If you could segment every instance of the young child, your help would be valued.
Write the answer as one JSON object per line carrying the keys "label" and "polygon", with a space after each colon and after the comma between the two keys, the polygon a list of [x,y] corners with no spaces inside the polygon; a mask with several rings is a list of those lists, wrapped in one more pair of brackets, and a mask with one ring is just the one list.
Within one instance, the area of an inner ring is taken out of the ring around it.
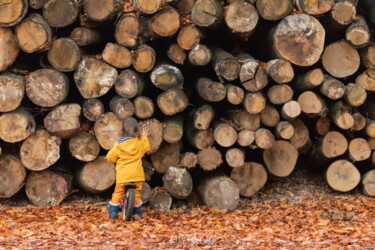
{"label": "young child", "polygon": [[119,138],[118,141],[111,150],[107,153],[106,158],[108,162],[116,163],[116,186],[109,205],[110,218],[117,218],[120,204],[120,200],[124,193],[124,184],[128,182],[132,182],[136,185],[135,194],[135,205],[134,214],[135,214],[142,218],[142,203],[141,198],[142,182],[145,181],[144,170],[142,164],[142,158],[145,153],[150,150],[150,144],[147,137],[150,133],[149,128],[143,128],[141,132],[139,130],[137,121],[133,118],[126,118],[123,122],[122,128],[124,137]]}

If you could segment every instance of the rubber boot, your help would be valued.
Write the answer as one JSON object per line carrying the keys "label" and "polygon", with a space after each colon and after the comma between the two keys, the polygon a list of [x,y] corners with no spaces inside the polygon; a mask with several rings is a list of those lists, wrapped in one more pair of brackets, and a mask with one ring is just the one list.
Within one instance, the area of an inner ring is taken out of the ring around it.
{"label": "rubber boot", "polygon": [[113,219],[117,219],[118,218],[118,214],[119,208],[120,203],[116,204],[114,204],[111,202],[109,202],[109,217]]}
{"label": "rubber boot", "polygon": [[143,215],[142,210],[142,203],[140,204],[139,205],[134,207],[134,215],[138,215],[142,220]]}

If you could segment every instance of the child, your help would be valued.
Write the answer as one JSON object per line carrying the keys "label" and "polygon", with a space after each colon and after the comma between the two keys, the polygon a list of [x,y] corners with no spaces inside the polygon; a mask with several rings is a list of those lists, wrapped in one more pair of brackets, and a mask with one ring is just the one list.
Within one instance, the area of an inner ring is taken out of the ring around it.
{"label": "child", "polygon": [[145,179],[142,163],[142,158],[145,153],[150,150],[150,144],[147,137],[150,133],[149,128],[143,128],[141,132],[139,130],[137,121],[133,118],[126,118],[123,122],[122,128],[124,137],[119,138],[118,141],[111,150],[107,153],[106,158],[108,162],[116,163],[116,186],[109,205],[110,218],[117,218],[120,204],[120,200],[124,193],[124,184],[128,182],[132,182],[136,185],[135,194],[135,205],[134,214],[135,214],[142,218],[142,204],[141,197],[142,183]]}

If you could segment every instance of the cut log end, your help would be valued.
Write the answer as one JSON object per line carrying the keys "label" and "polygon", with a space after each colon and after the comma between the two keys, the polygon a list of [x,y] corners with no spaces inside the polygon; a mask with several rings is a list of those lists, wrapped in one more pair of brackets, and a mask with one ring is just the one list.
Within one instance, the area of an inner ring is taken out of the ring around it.
{"label": "cut log end", "polygon": [[333,189],[340,192],[347,192],[355,188],[359,183],[361,178],[360,173],[354,165],[348,161],[344,160],[337,160],[330,165],[327,170],[325,175],[328,185]]}
{"label": "cut log end", "polygon": [[187,198],[190,194],[193,188],[193,182],[192,178],[190,174],[186,169],[180,168],[174,166],[170,166],[166,172],[163,177],[163,186],[174,198],[179,199],[183,199]]}
{"label": "cut log end", "polygon": [[368,196],[375,197],[375,170],[371,170],[364,174],[361,183],[362,183],[362,187],[364,194]]}
{"label": "cut log end", "polygon": [[12,196],[18,192],[23,186],[25,182],[26,176],[26,172],[25,168],[20,160],[15,157],[8,155],[4,154],[0,156],[0,198],[8,198]]}
{"label": "cut log end", "polygon": [[203,170],[208,171],[213,170],[220,166],[222,163],[222,156],[220,152],[214,147],[207,147],[209,148],[202,149],[198,154],[198,163]]}
{"label": "cut log end", "polygon": [[267,173],[265,169],[261,164],[254,162],[245,162],[244,165],[238,168],[234,168],[231,173],[230,177],[236,184],[239,189],[239,194],[246,197],[250,197],[257,193],[266,183],[267,179]]}
{"label": "cut log end", "polygon": [[271,174],[277,177],[286,177],[291,174],[295,167],[297,160],[299,154],[295,147],[290,143],[286,141],[278,140],[274,142],[271,148],[263,150],[263,159],[267,168]]}

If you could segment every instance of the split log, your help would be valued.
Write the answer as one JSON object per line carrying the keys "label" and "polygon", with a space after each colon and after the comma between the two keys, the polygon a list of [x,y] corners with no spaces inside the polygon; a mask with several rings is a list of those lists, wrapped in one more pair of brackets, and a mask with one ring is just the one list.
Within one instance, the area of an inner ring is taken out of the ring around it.
{"label": "split log", "polygon": [[141,35],[143,31],[142,28],[142,24],[140,20],[137,15],[131,14],[123,14],[119,19],[117,22],[114,35],[117,43],[126,47],[131,48],[138,48],[139,45],[141,41]]}
{"label": "split log", "polygon": [[315,167],[318,167],[323,164],[329,163],[331,159],[335,158],[342,155],[347,151],[348,145],[347,139],[340,133],[336,131],[330,131],[322,137],[318,139],[317,143],[314,146],[312,152],[311,150],[311,155],[314,160]]}
{"label": "split log", "polygon": [[133,104],[129,99],[118,96],[114,96],[111,100],[109,104],[110,108],[111,111],[116,114],[119,119],[123,120],[128,117],[132,117],[134,113],[135,109]]}
{"label": "split log", "polygon": [[0,112],[8,112],[14,110],[19,107],[24,96],[25,91],[24,84],[24,77],[22,76],[11,73],[10,73],[5,72],[0,75]]}
{"label": "split log", "polygon": [[115,165],[106,161],[104,156],[98,156],[96,159],[90,162],[86,163],[76,172],[75,179],[80,189],[88,193],[93,194],[101,193],[107,190],[112,187],[115,183],[116,177],[115,169]]}
{"label": "split log", "polygon": [[273,134],[270,130],[262,128],[259,128],[255,133],[255,142],[257,146],[258,147],[262,149],[268,149],[272,147],[275,142],[275,138]]}
{"label": "split log", "polygon": [[361,62],[366,68],[375,69],[375,45],[370,45],[361,50],[360,51]]}
{"label": "split log", "polygon": [[167,54],[169,59],[170,59],[175,63],[181,65],[183,65],[186,59],[186,54],[184,50],[176,43],[172,43],[168,48]]}
{"label": "split log", "polygon": [[158,88],[162,90],[167,90],[176,87],[182,87],[184,78],[180,70],[175,66],[169,64],[163,63],[159,63],[161,64],[156,65],[151,72],[150,77],[152,84]]}
{"label": "split log", "polygon": [[1,3],[0,8],[0,27],[9,27],[14,25],[20,22],[25,16],[28,10],[28,1],[26,0],[15,0],[11,1],[6,1]]}
{"label": "split log", "polygon": [[237,35],[246,39],[253,33],[257,25],[259,18],[258,12],[255,7],[251,4],[244,1],[236,1],[233,3],[231,3],[226,11],[225,17],[225,21],[227,26],[231,31]]}
{"label": "split log", "polygon": [[154,33],[158,36],[163,37],[168,37],[174,35],[178,30],[180,26],[180,14],[174,8],[167,6],[153,15],[150,26],[151,26],[153,33]]}
{"label": "split log", "polygon": [[348,149],[349,158],[354,162],[363,161],[369,159],[371,156],[371,149],[368,142],[365,139],[361,138],[355,138],[351,140],[349,144]]}
{"label": "split log", "polygon": [[312,1],[306,0],[295,0],[297,8],[306,14],[317,16],[324,14],[330,11],[332,8],[334,4],[334,0],[321,0],[310,2]]}
{"label": "split log", "polygon": [[22,141],[35,132],[36,123],[33,115],[27,110],[21,107],[17,108],[17,109],[7,113],[3,113],[0,117],[0,138],[4,141],[11,143],[19,142]]}
{"label": "split log", "polygon": [[274,106],[270,105],[266,105],[266,106],[260,113],[260,119],[262,124],[269,127],[274,127],[278,124],[280,120],[280,116],[278,111]]}
{"label": "split log", "polygon": [[281,84],[291,82],[294,77],[294,71],[292,66],[290,62],[286,60],[282,59],[274,59],[272,60],[267,62],[266,69],[267,74],[271,79],[277,83]]}
{"label": "split log", "polygon": [[297,102],[293,100],[284,104],[281,109],[281,116],[284,120],[291,121],[298,117],[299,116],[301,112],[301,108],[298,102]]}
{"label": "split log", "polygon": [[154,14],[159,8],[161,4],[161,0],[146,0],[148,1],[140,0],[135,0],[133,1],[132,2],[133,7],[134,5],[135,10],[147,15]]}
{"label": "split log", "polygon": [[251,114],[257,114],[261,112],[266,106],[266,99],[262,92],[256,92],[254,93],[247,93],[245,96],[243,103],[245,110]]}
{"label": "split log", "polygon": [[249,146],[254,142],[255,138],[255,133],[253,131],[247,130],[243,130],[239,132],[237,138],[237,142],[240,146],[245,147]]}
{"label": "split log", "polygon": [[330,187],[336,191],[343,192],[347,192],[353,190],[359,183],[361,178],[360,173],[354,165],[348,161],[344,160],[337,160],[330,165],[327,170],[325,176],[327,182]]}
{"label": "split log", "polygon": [[210,126],[211,121],[214,119],[215,115],[215,111],[212,105],[206,104],[199,107],[195,110],[193,112],[193,124],[194,128],[201,130],[207,130]]}
{"label": "split log", "polygon": [[41,206],[52,206],[59,205],[69,194],[72,188],[73,179],[73,175],[68,173],[60,172],[54,172],[49,170],[45,170],[40,172],[32,172],[27,178],[25,186],[26,194],[29,199],[34,205]]}
{"label": "split log", "polygon": [[214,143],[214,139],[212,129],[204,130],[198,130],[194,128],[191,126],[187,125],[185,129],[186,133],[187,131],[186,136],[190,144],[194,147],[200,150],[204,149],[213,145]]}
{"label": "split log", "polygon": [[178,45],[183,49],[186,50],[190,50],[199,43],[202,36],[201,32],[200,31],[196,26],[189,25],[184,27],[179,31],[177,38]]}
{"label": "split log", "polygon": [[321,136],[323,136],[329,132],[331,128],[331,120],[327,117],[320,117],[316,123],[315,128],[316,133]]}
{"label": "split log", "polygon": [[365,132],[369,137],[375,137],[375,120],[369,119],[368,119],[366,123]]}
{"label": "split log", "polygon": [[368,68],[370,69],[366,69],[362,74],[359,74],[355,80],[355,83],[358,85],[363,86],[366,90],[367,91],[375,91],[375,70]]}
{"label": "split log", "polygon": [[150,205],[153,209],[157,209],[168,210],[170,209],[172,202],[172,198],[170,194],[166,191],[158,188],[159,189],[154,189],[150,198]]}
{"label": "split log", "polygon": [[303,14],[288,15],[272,30],[270,36],[271,38],[272,50],[276,57],[285,59],[296,65],[303,66],[310,66],[314,64],[319,60],[324,48],[325,30],[318,20],[311,16]]}
{"label": "split log", "polygon": [[347,29],[346,30],[345,38],[349,45],[350,45],[356,48],[361,48],[365,46],[370,40],[370,36],[371,36],[368,25],[367,26],[366,20],[361,16],[359,15],[355,17],[355,21],[351,23]]}
{"label": "split log", "polygon": [[16,26],[15,32],[15,36],[17,40],[19,47],[24,51],[28,53],[43,51],[47,49],[51,46],[52,42],[52,32],[51,28],[45,19],[41,16],[39,14],[31,13],[28,17],[24,19],[21,23]]}
{"label": "split log", "polygon": [[301,119],[297,119],[292,122],[292,124],[294,128],[294,133],[291,139],[290,140],[291,144],[298,150],[299,154],[306,154],[309,150],[311,148],[312,144],[310,137],[309,130]]}
{"label": "split log", "polygon": [[47,21],[50,25],[51,27],[58,28],[65,27],[74,23],[74,22],[77,18],[79,11],[80,7],[78,2],[74,0],[51,0],[46,3],[43,8],[43,16]]}
{"label": "split log", "polygon": [[166,173],[169,167],[178,165],[180,157],[180,144],[177,142],[173,143],[162,143],[160,147],[159,147],[157,151],[151,154],[152,165],[158,173]]}
{"label": "split log", "polygon": [[193,23],[200,27],[212,28],[219,24],[222,19],[223,15],[223,11],[222,7],[218,1],[214,0],[196,0],[191,11],[191,15]]}
{"label": "split log", "polygon": [[95,135],[101,147],[106,150],[110,150],[113,146],[116,141],[122,136],[122,120],[119,119],[115,114],[111,112],[106,112],[108,113],[105,113],[97,119],[94,125],[94,127]]}
{"label": "split log", "polygon": [[72,137],[75,134],[80,130],[81,123],[80,122],[81,107],[77,104],[72,103],[70,104],[64,104],[57,107],[50,111],[44,119],[44,125],[47,131],[51,133],[64,139]]}
{"label": "split log", "polygon": [[232,146],[237,140],[237,133],[235,129],[230,125],[226,123],[222,122],[217,122],[213,127],[213,132],[214,140],[221,146],[226,148]]}
{"label": "split log", "polygon": [[71,35],[72,40],[78,44],[80,46],[84,46],[93,45],[99,43],[101,40],[101,36],[98,30],[94,29],[90,29],[83,27],[77,27],[72,31],[70,37]]}
{"label": "split log", "polygon": [[167,0],[167,3],[172,6],[173,6],[182,14],[187,14],[191,13],[191,11],[195,2],[195,0]]}
{"label": "split log", "polygon": [[72,137],[69,141],[69,149],[72,156],[81,161],[88,162],[92,161],[96,158],[97,158],[100,152],[100,146],[95,136],[87,132],[83,131],[80,131],[76,136]]}
{"label": "split log", "polygon": [[134,109],[134,113],[138,118],[143,119],[151,118],[154,113],[154,109],[155,109],[153,101],[149,98],[145,96],[139,96],[133,101]]}
{"label": "split log", "polygon": [[279,20],[285,17],[292,11],[293,5],[292,0],[258,0],[256,3],[257,11],[258,9],[259,14],[263,19],[272,21]]}
{"label": "split log", "polygon": [[197,155],[193,152],[186,152],[182,154],[181,153],[178,167],[180,167],[187,168],[188,170],[193,168],[198,164],[198,160]]}
{"label": "split log", "polygon": [[260,123],[261,119],[259,114],[251,114],[248,112],[244,110],[231,110],[227,112],[227,114],[228,118],[232,121],[234,125],[237,130],[242,130],[242,129],[254,131],[258,129],[260,127]]}
{"label": "split log", "polygon": [[366,126],[367,118],[363,116],[363,115],[358,112],[356,112],[352,114],[353,120],[354,118],[354,123],[351,129],[351,131],[359,131],[363,130]]}
{"label": "split log", "polygon": [[333,104],[330,109],[330,117],[333,122],[340,128],[344,130],[346,130],[352,128],[354,124],[354,120],[351,114],[351,107],[345,103],[341,101],[338,101]]}
{"label": "split log", "polygon": [[89,19],[98,22],[109,20],[117,16],[117,14],[121,12],[123,8],[123,4],[122,1],[118,0],[89,0],[83,2],[83,5],[85,12]]}
{"label": "split log", "polygon": [[218,102],[222,100],[226,97],[226,90],[225,86],[221,83],[213,81],[211,79],[203,77],[198,79],[195,85],[196,91],[197,91],[199,96],[204,100],[210,102]]}
{"label": "split log", "polygon": [[45,130],[42,129],[37,131],[28,137],[22,144],[20,151],[20,158],[24,166],[28,169],[34,171],[40,171],[46,169],[52,165],[57,162],[60,157],[60,149],[61,139],[55,136],[53,136]]}
{"label": "split log", "polygon": [[198,162],[198,163],[203,170],[206,171],[210,171],[215,169],[219,167],[222,163],[222,156],[220,152],[214,147],[208,147],[200,150],[197,156]]}
{"label": "split log", "polygon": [[125,98],[129,98],[129,99],[141,94],[144,88],[145,84],[144,79],[136,72],[132,70],[128,69],[123,71],[119,74],[119,75],[115,83],[115,89],[117,94]]}
{"label": "split log", "polygon": [[374,182],[375,176],[375,170],[371,170],[367,172],[362,176],[361,185],[362,183],[362,189],[365,195],[373,197],[375,196],[375,184],[374,186],[375,180]]}
{"label": "split log", "polygon": [[150,71],[154,67],[156,55],[154,49],[147,45],[143,45],[139,47],[138,47],[133,56],[133,67],[139,72],[144,73]]}
{"label": "split log", "polygon": [[152,190],[150,186],[147,182],[143,182],[142,185],[141,195],[141,199],[143,203],[144,204],[148,203],[150,201],[151,193]]}
{"label": "split log", "polygon": [[281,85],[275,85],[270,88],[267,93],[268,98],[271,103],[277,105],[283,104],[292,100],[294,92],[292,88],[288,85],[284,84],[279,84]]}
{"label": "split log", "polygon": [[259,63],[259,62],[250,56],[251,55],[244,53],[242,53],[236,56],[241,62],[240,70],[239,74],[239,78],[242,85],[245,89],[251,92],[256,92],[261,90],[266,86],[268,85],[268,80],[266,72]]}
{"label": "split log", "polygon": [[228,148],[225,154],[225,158],[227,163],[230,167],[237,168],[243,166],[243,165],[245,161],[246,152],[243,149],[239,148]]}
{"label": "split log", "polygon": [[316,68],[316,69],[311,70],[301,74],[295,76],[292,82],[292,86],[295,91],[301,91],[310,90],[316,87],[317,87],[323,83],[324,77],[322,70],[320,68]]}
{"label": "split log", "polygon": [[291,174],[295,167],[298,157],[298,152],[294,146],[290,143],[282,140],[278,140],[273,143],[272,147],[263,151],[263,159],[266,166],[270,174],[277,177],[286,177]]}
{"label": "split log", "polygon": [[203,44],[198,44],[192,48],[189,52],[188,57],[189,61],[192,65],[199,66],[204,66],[208,64],[211,61],[212,57],[212,53],[211,49],[207,46]]}
{"label": "split log", "polygon": [[2,54],[1,52],[0,57],[0,71],[2,71],[9,67],[15,60],[17,57],[19,53],[20,49],[18,45],[14,34],[11,28],[6,28],[0,27],[0,42]]}
{"label": "split log", "polygon": [[198,192],[201,199],[204,204],[208,206],[217,207],[220,209],[224,209],[233,210],[237,207],[240,198],[239,189],[236,184],[233,180],[226,176],[211,176],[206,178],[199,184],[198,188]]}
{"label": "split log", "polygon": [[157,97],[157,104],[161,111],[166,115],[173,115],[178,113],[181,112],[186,109],[189,103],[188,104],[188,99],[185,93],[182,89],[178,88],[174,88],[166,90]]}
{"label": "split log", "polygon": [[149,134],[148,138],[150,145],[150,149],[149,153],[153,153],[157,151],[161,144],[163,139],[162,136],[162,129],[163,131],[162,125],[157,119],[153,118],[152,118],[139,123],[140,128],[144,127],[148,127],[150,131],[150,136]]}
{"label": "split log", "polygon": [[298,98],[298,102],[300,106],[301,110],[301,111],[310,116],[319,116],[326,117],[329,112],[329,111],[325,102],[319,95],[314,92],[310,91],[304,91]]}
{"label": "split log", "polygon": [[345,91],[345,85],[340,81],[328,75],[324,75],[324,80],[322,84],[320,86],[320,93],[329,98],[333,100],[335,100],[339,99],[344,95]]}
{"label": "split log", "polygon": [[322,64],[324,68],[328,73],[334,77],[340,78],[344,78],[353,75],[359,69],[360,63],[360,58],[359,54],[356,49],[352,47],[345,41],[338,41],[327,46],[322,56]]}
{"label": "split log", "polygon": [[117,70],[113,67],[97,59],[93,58],[83,58],[79,64],[74,74],[74,79],[77,87],[82,96],[86,99],[95,98],[102,96],[108,92],[115,83],[118,76]]}
{"label": "split log", "polygon": [[176,115],[178,116],[171,117],[167,117],[163,122],[163,140],[169,143],[174,143],[180,141],[183,135],[184,117],[180,115]]}
{"label": "split log", "polygon": [[350,83],[345,86],[344,100],[350,105],[356,107],[360,106],[366,101],[367,97],[367,93],[364,87],[353,83]]}
{"label": "split log", "polygon": [[168,169],[163,176],[163,186],[167,191],[170,194],[175,198],[178,199],[186,199],[190,194],[193,188],[193,181],[191,176],[189,172],[185,169],[176,167],[172,165]]}
{"label": "split log", "polygon": [[0,198],[7,198],[11,197],[17,193],[24,185],[26,177],[26,170],[21,161],[17,158],[13,156],[3,154],[0,157],[0,178],[1,182],[0,189]]}
{"label": "split log", "polygon": [[29,6],[30,8],[35,9],[40,9],[49,1],[47,0],[28,0]]}
{"label": "split log", "polygon": [[219,48],[214,48],[212,51],[212,64],[213,68],[221,82],[224,82],[224,79],[228,81],[232,81],[237,79],[239,75],[240,67],[240,65],[238,61],[234,56],[227,52]]}
{"label": "split log", "polygon": [[263,165],[255,162],[245,162],[244,165],[238,168],[234,168],[231,172],[230,177],[236,184],[239,189],[239,194],[246,197],[250,197],[254,195],[266,184],[267,180],[267,173]]}
{"label": "split log", "polygon": [[131,66],[132,64],[132,55],[130,51],[126,48],[120,45],[119,45],[112,43],[107,43],[102,53],[103,60],[109,64],[117,68],[126,68]]}
{"label": "split log", "polygon": [[85,100],[82,106],[82,112],[85,118],[86,118],[91,121],[95,121],[98,120],[101,115],[104,114],[104,106],[102,102],[98,99],[87,99],[89,100]]}
{"label": "split log", "polygon": [[238,105],[242,103],[244,98],[244,93],[243,89],[234,85],[230,84],[225,84],[226,92],[226,98],[228,102],[234,105]]}
{"label": "split log", "polygon": [[35,71],[27,76],[25,84],[27,97],[35,104],[42,107],[53,107],[63,102],[66,98],[68,94],[69,90],[69,81],[68,77],[64,74],[56,70],[52,69],[40,69]]}
{"label": "split log", "polygon": [[276,138],[281,139],[287,140],[291,139],[294,133],[294,128],[292,124],[286,121],[282,121],[278,123],[275,128],[275,133],[274,133]]}

